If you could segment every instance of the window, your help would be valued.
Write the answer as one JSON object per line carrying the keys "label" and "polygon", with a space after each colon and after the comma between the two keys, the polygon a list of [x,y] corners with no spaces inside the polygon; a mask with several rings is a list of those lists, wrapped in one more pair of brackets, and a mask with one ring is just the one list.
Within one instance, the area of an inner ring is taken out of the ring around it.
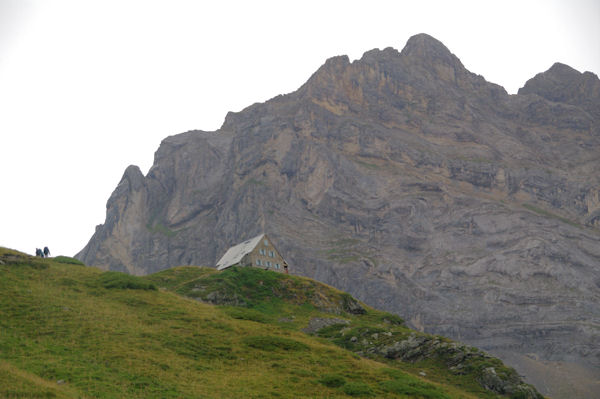
{"label": "window", "polygon": [[268,240],[265,239],[264,241],[264,245],[267,246],[269,245]]}
{"label": "window", "polygon": [[269,251],[269,255],[270,257],[274,257],[274,252],[273,251]]}
{"label": "window", "polygon": [[276,269],[280,269],[280,264],[278,263],[276,263],[275,266]]}
{"label": "window", "polygon": [[271,262],[269,261],[266,262],[266,263],[269,268],[271,266]]}
{"label": "window", "polygon": [[261,264],[261,260],[259,259],[256,260],[256,265],[260,266]]}
{"label": "window", "polygon": [[266,255],[266,250],[264,249],[260,249],[259,252],[261,255]]}

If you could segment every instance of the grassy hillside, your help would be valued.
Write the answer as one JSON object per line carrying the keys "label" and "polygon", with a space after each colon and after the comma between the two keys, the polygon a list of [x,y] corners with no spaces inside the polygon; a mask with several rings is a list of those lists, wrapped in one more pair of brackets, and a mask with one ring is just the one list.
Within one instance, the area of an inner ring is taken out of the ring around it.
{"label": "grassy hillside", "polygon": [[[398,317],[371,309],[346,294],[311,280],[252,269],[231,269],[223,272],[195,267],[175,268],[142,278],[90,268],[73,262],[71,258],[37,259],[0,247],[0,398],[338,398],[350,397],[493,398],[499,396],[482,385],[497,385],[501,377],[508,381],[511,371],[494,359],[441,338],[418,334],[406,328]],[[514,397],[523,397],[532,391],[522,387],[510,393]],[[455,366],[449,366],[449,356],[454,358]],[[491,378],[490,368],[498,378]]]}

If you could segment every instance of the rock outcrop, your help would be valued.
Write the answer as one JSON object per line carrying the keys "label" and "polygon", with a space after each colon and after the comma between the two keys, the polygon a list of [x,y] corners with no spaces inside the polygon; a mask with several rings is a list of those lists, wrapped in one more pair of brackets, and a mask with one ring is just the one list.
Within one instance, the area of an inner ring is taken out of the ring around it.
{"label": "rock outcrop", "polygon": [[[143,275],[176,265],[212,265],[231,244],[268,231],[294,272],[317,279],[349,292],[372,306],[397,313],[419,329],[448,336],[494,353],[527,354],[542,361],[578,364],[600,380],[600,145],[599,80],[595,74],[578,72],[560,63],[527,82],[517,95],[508,95],[504,89],[467,70],[456,56],[434,38],[423,34],[412,37],[401,52],[391,49],[371,50],[352,63],[346,56],[330,58],[298,91],[228,114],[222,127],[216,132],[193,131],[164,139],[146,177],[135,167],[129,167],[107,204],[107,218],[77,257],[91,265]],[[528,376],[527,364],[513,364]]]}

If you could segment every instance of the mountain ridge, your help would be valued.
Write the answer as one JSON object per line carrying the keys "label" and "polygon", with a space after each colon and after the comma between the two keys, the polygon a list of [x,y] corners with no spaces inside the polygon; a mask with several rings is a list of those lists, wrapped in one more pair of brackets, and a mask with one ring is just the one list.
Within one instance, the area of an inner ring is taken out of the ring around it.
{"label": "mountain ridge", "polygon": [[[217,132],[194,131],[164,139],[157,151],[153,165],[143,180],[134,168],[128,172],[108,202],[107,218],[77,257],[92,265],[143,275],[176,265],[213,263],[230,246],[266,230],[276,242],[293,271],[341,288],[373,306],[399,314],[416,327],[460,339],[490,351],[535,354],[540,360],[574,362],[599,374],[598,321],[600,242],[600,182],[597,174],[600,139],[600,119],[591,107],[598,101],[594,90],[569,103],[551,101],[538,94],[564,87],[535,79],[522,94],[508,95],[504,89],[468,71],[452,53],[428,35],[416,35],[407,50],[372,50],[351,63],[345,56],[331,58],[296,91],[229,114]],[[567,99],[576,98],[580,90],[567,87]]]}

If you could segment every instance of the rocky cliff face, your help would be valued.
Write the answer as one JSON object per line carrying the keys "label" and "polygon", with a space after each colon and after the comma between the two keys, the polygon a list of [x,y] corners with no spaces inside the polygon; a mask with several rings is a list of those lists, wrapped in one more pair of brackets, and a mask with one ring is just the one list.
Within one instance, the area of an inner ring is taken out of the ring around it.
{"label": "rocky cliff face", "polygon": [[508,95],[504,89],[468,71],[442,43],[424,34],[412,37],[401,52],[391,49],[369,51],[352,63],[346,56],[330,58],[298,91],[230,114],[217,132],[192,131],[165,139],[155,155],[155,163],[145,177],[136,166],[129,167],[107,204],[107,218],[77,257],[89,264],[142,275],[180,264],[213,265],[229,246],[267,231],[290,264],[290,271],[317,279],[347,291],[370,305],[400,314],[419,329],[448,336],[513,359],[513,364],[544,392],[561,393],[538,377],[539,367],[573,363],[590,373],[578,386],[568,388],[569,395],[589,395],[600,374],[600,147],[600,82],[594,74],[578,72],[560,63],[529,81],[516,95]]}

